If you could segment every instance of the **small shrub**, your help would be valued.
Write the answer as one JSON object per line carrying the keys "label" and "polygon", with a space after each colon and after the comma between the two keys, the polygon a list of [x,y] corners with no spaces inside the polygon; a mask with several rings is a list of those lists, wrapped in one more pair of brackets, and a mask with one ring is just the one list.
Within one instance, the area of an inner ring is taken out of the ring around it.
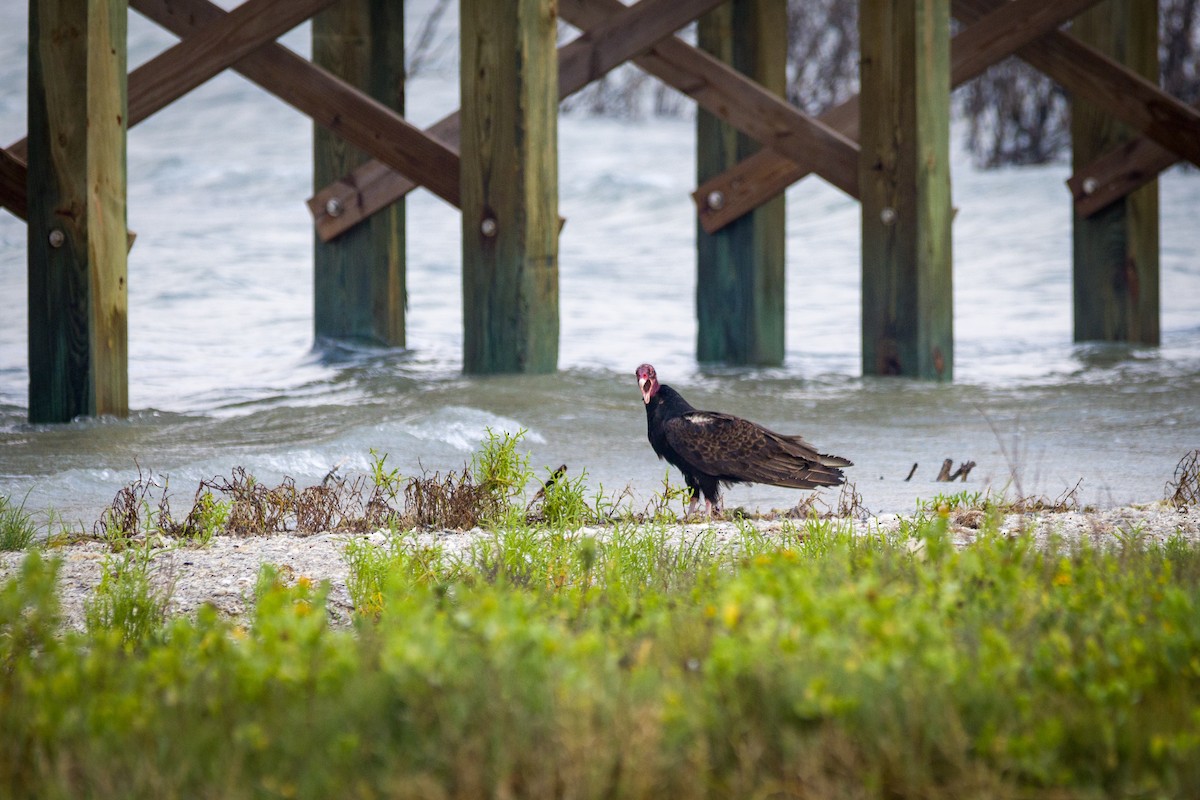
{"label": "small shrub", "polygon": [[200,546],[209,544],[214,536],[224,529],[231,512],[231,503],[218,499],[211,491],[202,488],[199,492],[180,533],[183,537]]}
{"label": "small shrub", "polygon": [[101,579],[92,596],[85,604],[84,613],[86,628],[90,634],[97,635],[105,631],[117,631],[125,646],[134,646],[144,642],[162,627],[165,622],[170,590],[156,585],[151,572],[151,550],[147,545],[106,556],[102,566]]}
{"label": "small shrub", "polygon": [[505,431],[498,433],[489,427],[487,431],[487,438],[473,457],[471,471],[473,480],[483,491],[482,499],[485,505],[479,516],[482,521],[499,524],[519,521],[524,514],[524,505],[514,502],[522,495],[533,473],[529,466],[529,454],[518,454],[517,447],[527,431],[523,429],[514,434]]}
{"label": "small shrub", "polygon": [[15,505],[8,497],[0,496],[0,551],[18,551],[26,549],[33,542],[36,532],[31,516],[25,511],[23,502],[19,505]]}
{"label": "small shrub", "polygon": [[577,476],[568,476],[565,465],[558,470],[551,472],[539,493],[541,497],[541,517],[547,525],[560,529],[570,529],[577,528],[596,518],[596,511],[588,505],[585,495],[586,471]]}
{"label": "small shrub", "polygon": [[396,531],[391,531],[384,546],[362,539],[348,541],[344,551],[348,569],[346,585],[356,612],[360,617],[378,619],[386,604],[386,598],[407,586],[419,586],[431,583],[445,583],[455,577],[457,571],[439,547],[421,547]]}
{"label": "small shrub", "polygon": [[[138,478],[118,490],[112,502],[103,511],[93,527],[93,535],[111,546],[114,551],[121,551],[133,545],[133,541],[154,529],[157,515],[151,506],[152,492],[158,485],[152,474],[146,474],[138,465]],[[165,501],[165,492],[159,504],[160,509]]]}
{"label": "small shrub", "polygon": [[682,502],[684,514],[691,502],[691,495],[687,487],[674,485],[670,481],[670,471],[663,476],[662,490],[652,497],[640,519],[649,522],[678,522],[678,517],[671,509],[671,505],[677,501]]}
{"label": "small shrub", "polygon": [[214,480],[207,485],[218,490],[230,499],[231,507],[227,525],[228,532],[239,535],[250,535],[286,532],[294,516],[297,494],[293,478],[285,478],[278,487],[271,488],[259,482],[242,467],[235,467],[229,480]]}
{"label": "small shrub", "polygon": [[384,499],[388,501],[395,501],[402,490],[401,487],[403,479],[399,468],[387,469],[386,464],[388,456],[387,452],[382,454],[370,447],[371,465],[371,479],[376,492]]}
{"label": "small shrub", "polygon": [[950,495],[939,493],[929,500],[917,500],[918,511],[930,512],[962,510],[984,510],[987,498],[981,491],[968,491],[964,490]]}
{"label": "small shrub", "polygon": [[1172,480],[1166,486],[1168,502],[1178,509],[1183,509],[1200,505],[1200,449],[1196,449],[1184,456],[1176,466]]}
{"label": "small shrub", "polygon": [[440,473],[411,478],[405,488],[405,510],[403,520],[407,526],[436,527],[465,530],[475,527],[493,508],[492,495],[476,483],[470,472],[464,468],[461,472],[451,471],[443,477]]}
{"label": "small shrub", "polygon": [[1032,496],[1024,496],[1012,501],[1003,501],[998,504],[1003,511],[1007,513],[1051,512],[1056,513],[1062,513],[1081,510],[1082,506],[1079,500],[1079,490],[1082,484],[1082,479],[1070,489],[1065,490],[1057,497],[1052,500],[1046,497]]}
{"label": "small shrub", "polygon": [[377,618],[384,608],[384,589],[392,560],[390,551],[363,539],[353,539],[347,543],[344,552],[348,569],[346,581],[347,590],[355,610],[359,615]]}
{"label": "small shrub", "polygon": [[524,526],[507,528],[486,539],[479,540],[472,545],[468,561],[484,582],[510,587],[537,588],[546,572],[541,566],[546,554],[546,546],[555,544],[546,541],[531,528]]}

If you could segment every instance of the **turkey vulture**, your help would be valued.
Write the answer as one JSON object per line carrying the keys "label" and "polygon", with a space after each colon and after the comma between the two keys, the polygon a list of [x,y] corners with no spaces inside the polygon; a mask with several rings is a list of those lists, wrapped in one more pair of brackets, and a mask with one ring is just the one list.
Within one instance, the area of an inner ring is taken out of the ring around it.
{"label": "turkey vulture", "polygon": [[748,420],[724,413],[697,410],[670,386],[659,383],[654,367],[643,363],[635,372],[647,413],[648,438],[656,454],[682,471],[691,499],[689,513],[694,512],[702,491],[709,515],[720,512],[720,485],[747,482],[805,489],[843,484],[844,477],[840,467],[852,466],[852,462],[843,458],[819,453],[800,436],[781,435]]}

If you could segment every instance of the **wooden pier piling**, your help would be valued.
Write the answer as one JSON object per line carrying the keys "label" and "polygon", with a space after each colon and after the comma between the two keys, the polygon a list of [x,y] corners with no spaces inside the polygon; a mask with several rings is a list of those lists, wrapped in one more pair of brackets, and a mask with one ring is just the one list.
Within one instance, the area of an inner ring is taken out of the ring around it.
{"label": "wooden pier piling", "polygon": [[[722,229],[709,234],[697,220],[697,360],[747,365],[780,365],[785,353],[785,198],[781,194]],[[786,93],[787,22],[785,4],[774,0],[733,0],[700,18],[698,37],[700,47],[781,97]],[[697,113],[697,181],[699,185],[757,152],[763,145],[701,108]],[[720,206],[725,198],[716,195],[706,200],[710,206]]]}
{"label": "wooden pier piling", "polygon": [[29,416],[31,422],[65,422],[82,415],[128,414],[126,174],[127,84],[126,36],[128,11],[127,0],[30,0],[27,208],[28,212]]}
{"label": "wooden pier piling", "polygon": [[554,0],[461,0],[460,11],[462,112],[460,154],[462,223],[464,338],[463,367],[467,373],[550,372],[556,369],[559,339],[557,156],[558,65],[555,40],[557,19]]}
{"label": "wooden pier piling", "polygon": [[[1072,96],[1075,339],[1157,344],[1160,337],[1158,198],[1154,175],[1181,158],[1200,165],[1200,111],[1157,86],[1157,2],[1147,0],[859,0],[861,93],[814,117],[785,101],[787,4],[775,0],[460,0],[461,109],[423,131],[404,118],[403,0],[245,0],[228,11],[208,0],[29,0],[29,136],[0,150],[0,204],[28,222],[30,420],[67,421],[77,416],[128,413],[125,130],[227,68],[240,73],[314,120],[315,337],[405,346],[405,194],[421,186],[462,211],[464,372],[546,372],[556,369],[559,337],[557,103],[628,60],[697,102],[697,360],[742,365],[779,365],[785,357],[785,188],[814,173],[862,203],[862,373],[951,380],[954,366],[949,151],[950,89],[1012,54],[1054,79]],[[130,7],[182,38],[127,76],[126,20]],[[312,18],[313,63],[274,41],[279,35]],[[582,34],[555,50],[559,13]],[[699,18],[698,48],[675,34]],[[950,49],[950,13],[963,25]],[[822,302],[816,286],[805,301]]]}
{"label": "wooden pier piling", "polygon": [[[381,345],[403,347],[405,343],[406,272],[405,267],[405,202],[403,197],[328,243],[314,233],[314,329],[317,339],[357,339]],[[312,20],[313,62],[395,111],[403,115],[405,78],[403,3],[392,0],[343,0],[318,14]],[[367,156],[321,124],[314,124],[314,189],[318,190],[369,160]],[[326,212],[336,216],[346,210],[333,198]]]}
{"label": "wooden pier piling", "polygon": [[[1157,345],[1160,340],[1159,199],[1156,179],[1087,217],[1077,208],[1073,220],[1074,337],[1076,341],[1115,341]],[[1159,80],[1157,3],[1152,0],[1105,0],[1075,19],[1071,30],[1076,37],[1155,83]],[[1072,161],[1077,172],[1083,170],[1095,159],[1136,139],[1136,132],[1112,117],[1107,111],[1081,98],[1073,98],[1071,107]]]}
{"label": "wooden pier piling", "polygon": [[860,120],[860,191],[862,222],[862,368],[864,375],[899,375],[942,380],[953,379],[951,222],[952,218],[949,157],[949,113],[950,79],[948,0],[863,0],[860,4],[861,108],[870,110]]}

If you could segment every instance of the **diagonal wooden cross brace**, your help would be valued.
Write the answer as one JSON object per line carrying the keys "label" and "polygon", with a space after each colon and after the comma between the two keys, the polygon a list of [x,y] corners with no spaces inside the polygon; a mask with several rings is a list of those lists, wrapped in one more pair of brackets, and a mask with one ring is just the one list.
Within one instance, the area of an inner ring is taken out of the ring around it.
{"label": "diagonal wooden cross brace", "polygon": [[[233,69],[370,155],[415,176],[431,191],[453,205],[459,204],[458,153],[446,144],[425,134],[393,110],[277,43],[260,44],[230,65]],[[207,0],[130,0],[131,7],[178,35],[187,36],[195,29],[226,19],[230,14]]]}
{"label": "diagonal wooden cross brace", "polygon": [[[249,0],[232,11],[212,17],[209,23],[131,72],[128,77],[128,126],[132,127],[211,78],[248,54],[293,28],[337,0]],[[22,218],[26,218],[27,138],[11,145],[0,159],[0,202]],[[183,15],[170,0],[164,0],[157,4],[165,15]],[[134,0],[134,8],[142,4]]]}
{"label": "diagonal wooden cross brace", "polygon": [[[794,160],[808,159],[817,165],[817,173],[853,197],[858,197],[858,145],[853,139],[829,124],[804,113],[788,102],[709,54],[673,36],[659,42],[650,52],[632,59],[636,65],[696,101],[701,107],[766,146]],[[620,12],[623,7],[619,0],[559,0],[560,16],[584,30],[600,25]]]}
{"label": "diagonal wooden cross brace", "polygon": [[5,207],[22,220],[28,219],[27,192],[27,176],[28,172],[25,159],[18,157],[9,150],[0,149],[0,205]]}
{"label": "diagonal wooden cross brace", "polygon": [[[1158,85],[1066,33],[1054,31],[1019,49],[1017,55],[1034,67],[1048,75],[1073,93],[1104,109],[1111,115],[1195,164],[1200,165],[1200,111],[1161,90]],[[1007,0],[953,0],[953,14],[963,22],[974,22],[998,7],[1004,6]]]}
{"label": "diagonal wooden cross brace", "polygon": [[[1049,4],[1031,0],[953,0],[953,14],[971,25],[952,41],[952,85],[957,86],[1014,52],[1071,90],[1097,104],[1134,127],[1171,140],[1172,144],[1193,153],[1200,149],[1200,138],[1196,126],[1200,114],[1128,69],[1055,28],[1092,5],[1097,0],[1072,0]],[[765,149],[700,186],[693,195],[703,227],[710,232],[720,229],[814,171],[810,160],[797,163]],[[821,115],[821,119],[837,125],[842,132],[853,135],[857,127],[857,99],[853,99]],[[705,200],[717,191],[724,200],[721,209],[710,208]]]}
{"label": "diagonal wooden cross brace", "polygon": [[[214,15],[206,25],[181,32],[181,41],[131,72],[129,80],[129,126],[134,125],[210,79],[253,52],[305,21],[338,0],[249,0],[221,16]],[[130,6],[152,18],[144,9],[160,8],[177,17],[184,17],[186,4],[165,0],[155,3],[131,0]],[[187,9],[185,14],[194,17],[194,11]]]}
{"label": "diagonal wooden cross brace", "polygon": [[[722,0],[643,0],[627,8],[618,3],[618,13],[605,14],[605,21],[592,27],[581,36],[559,49],[559,99],[567,97],[636,55],[645,51],[704,13],[721,4]],[[319,236],[324,242],[334,238],[417,188],[419,182],[379,161],[367,161],[349,174],[319,191],[308,202]],[[459,115],[456,111],[427,129],[425,133],[457,148],[459,136]]]}
{"label": "diagonal wooden cross brace", "polygon": [[[277,43],[273,39],[337,0],[250,0],[229,13],[207,0],[131,0],[130,6],[184,39],[129,75],[130,124],[136,123],[230,66],[366,152],[421,179],[430,190],[454,205],[458,202],[458,158],[455,150],[421,132],[397,113]],[[7,151],[0,166],[0,199],[7,200],[14,192],[25,193],[24,142],[19,142]]]}
{"label": "diagonal wooden cross brace", "polygon": [[[1093,4],[1098,0],[1073,0],[1049,4],[1033,0],[1015,0],[955,36],[951,44],[951,86],[957,86],[979,75],[992,64],[1010,55],[1020,47],[1051,31]],[[701,224],[709,234],[719,230],[783,191],[815,170],[811,159],[794,161],[768,149],[759,152],[701,185],[693,194]],[[824,113],[819,117],[847,135],[857,139],[859,118],[859,97],[854,96]],[[723,198],[719,208],[707,200],[714,196]]]}
{"label": "diagonal wooden cross brace", "polygon": [[1067,184],[1073,196],[1077,212],[1085,217],[1089,217],[1155,179],[1160,173],[1183,160],[1177,154],[1145,136],[1140,136],[1097,158],[1068,179]]}
{"label": "diagonal wooden cross brace", "polygon": [[[1089,216],[1152,180],[1163,170],[1182,159],[1200,166],[1200,109],[1190,106],[1162,91],[1157,85],[1066,35],[1055,34],[1056,48],[1022,51],[1020,55],[1033,65],[1142,133],[1139,137],[1099,158],[1067,181],[1078,211],[1084,216]],[[995,0],[961,0],[974,14]]]}

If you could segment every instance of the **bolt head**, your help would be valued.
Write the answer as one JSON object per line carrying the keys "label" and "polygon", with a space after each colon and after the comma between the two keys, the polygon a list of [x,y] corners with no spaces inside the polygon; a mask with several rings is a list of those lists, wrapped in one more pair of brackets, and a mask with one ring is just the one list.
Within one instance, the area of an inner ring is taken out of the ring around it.
{"label": "bolt head", "polygon": [[1093,177],[1087,177],[1082,184],[1082,189],[1085,195],[1092,195],[1099,187],[1098,180]]}
{"label": "bolt head", "polygon": [[880,213],[880,218],[883,224],[888,225],[894,224],[897,218],[897,212],[892,207],[884,207]]}
{"label": "bolt head", "polygon": [[64,233],[61,229],[55,228],[50,231],[48,237],[49,244],[54,248],[59,248],[65,243],[66,237]]}
{"label": "bolt head", "polygon": [[723,208],[725,204],[725,196],[723,192],[716,190],[709,192],[706,198],[706,203],[711,210],[719,210]]}
{"label": "bolt head", "polygon": [[498,231],[498,225],[495,219],[489,217],[481,221],[480,230],[483,236],[491,238],[495,236]]}
{"label": "bolt head", "polygon": [[337,198],[330,198],[325,205],[325,210],[328,216],[338,218],[344,211],[344,206],[341,200]]}

